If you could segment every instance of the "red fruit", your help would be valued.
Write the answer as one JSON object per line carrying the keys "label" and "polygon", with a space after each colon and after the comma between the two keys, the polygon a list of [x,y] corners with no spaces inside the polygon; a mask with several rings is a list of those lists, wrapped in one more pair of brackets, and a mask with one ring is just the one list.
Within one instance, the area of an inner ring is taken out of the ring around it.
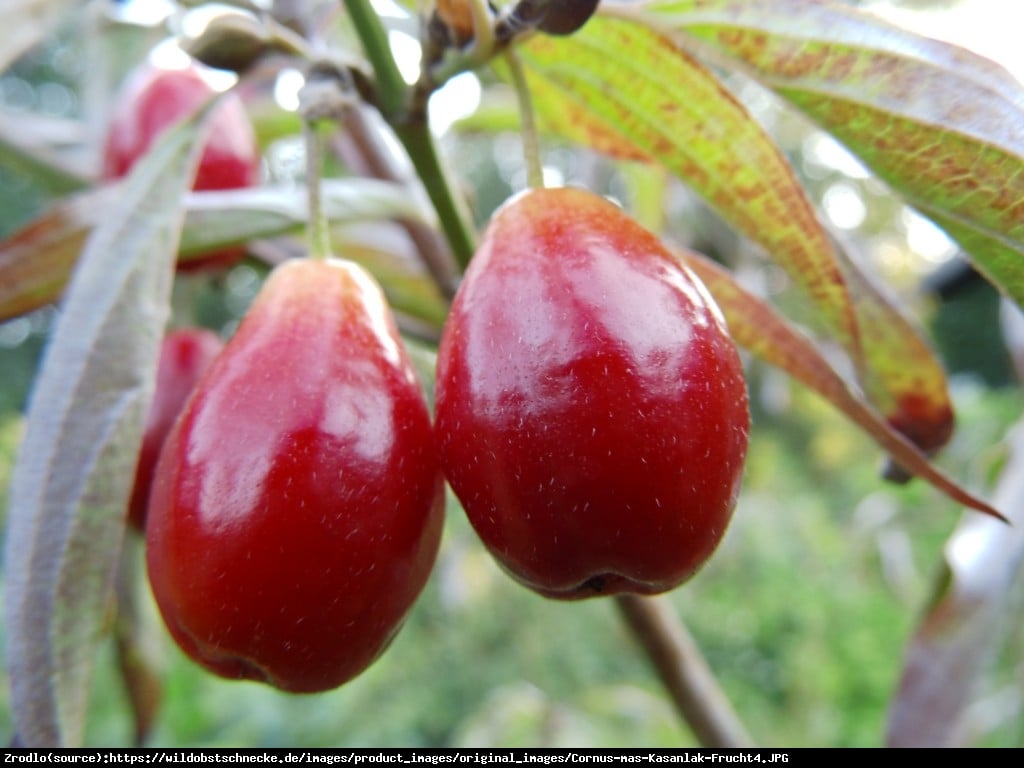
{"label": "red fruit", "polygon": [[[186,69],[163,69],[145,64],[131,74],[118,98],[108,130],[103,151],[102,178],[109,180],[123,177],[163,133],[211,98],[215,92],[194,64]],[[225,190],[254,186],[259,180],[259,152],[254,131],[241,99],[235,93],[227,93],[211,117],[193,185],[194,190]],[[228,248],[179,264],[182,271],[214,266],[223,267],[229,266],[245,256],[243,248]]]}
{"label": "red fruit", "polygon": [[213,331],[197,328],[184,328],[169,332],[162,343],[154,393],[147,419],[138,461],[133,491],[129,506],[129,522],[138,530],[144,530],[148,500],[158,457],[167,435],[190,394],[203,373],[224,346],[220,338]]}
{"label": "red fruit", "polygon": [[170,632],[187,655],[220,676],[258,680],[295,693],[336,688],[368,667],[390,642],[426,582],[437,553],[443,520],[444,488],[425,400],[380,289],[363,269],[346,262],[302,259],[284,263],[273,271],[236,332],[197,387],[168,438],[158,464],[147,521],[147,562],[152,591]]}
{"label": "red fruit", "polygon": [[607,201],[578,189],[531,190],[495,213],[455,299],[440,345],[437,372],[436,432],[446,475],[477,533],[500,564],[518,581],[547,597],[569,599],[624,592],[651,594],[669,590],[692,576],[714,551],[729,523],[739,490],[749,431],[747,396],[740,360],[719,311],[699,280],[668,253],[660,241]]}

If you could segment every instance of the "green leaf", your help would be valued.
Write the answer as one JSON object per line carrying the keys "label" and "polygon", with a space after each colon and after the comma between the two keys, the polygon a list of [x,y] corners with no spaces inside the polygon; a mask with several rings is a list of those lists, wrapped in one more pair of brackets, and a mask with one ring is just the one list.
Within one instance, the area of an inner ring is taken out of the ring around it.
{"label": "green leaf", "polygon": [[876,282],[840,250],[841,261],[857,315],[865,363],[858,373],[859,382],[868,399],[888,423],[926,453],[933,453],[946,444],[952,435],[954,426],[954,414],[943,364],[918,329],[887,296]]}
{"label": "green leaf", "polygon": [[785,3],[755,3],[732,0],[658,0],[638,6],[615,6],[628,14],[672,35],[678,45],[725,66],[742,69],[793,104],[837,138],[905,199],[945,228],[972,255],[980,270],[1019,304],[1024,304],[1024,131],[1024,87],[994,63],[955,46],[923,38],[839,3],[816,0],[795,0]]}
{"label": "green leaf", "polygon": [[106,624],[124,528],[124,517],[146,412],[153,389],[159,346],[168,314],[173,267],[183,215],[182,201],[192,179],[197,158],[199,121],[191,120],[170,131],[131,173],[90,238],[73,275],[62,311],[32,392],[26,432],[15,463],[11,486],[4,575],[8,667],[13,717],[19,743],[29,746],[81,746],[94,651]]}
{"label": "green leaf", "polygon": [[[307,195],[304,188],[292,186],[260,187],[235,190],[194,192],[189,195],[185,228],[182,235],[181,252],[184,259],[248,240],[273,236],[300,230],[307,223]],[[433,223],[431,213],[404,185],[371,179],[352,178],[343,180],[325,180],[321,187],[321,204],[328,221],[333,223],[389,219],[398,219]]]}
{"label": "green leaf", "polygon": [[[109,210],[123,194],[120,187],[116,185],[96,188],[67,198],[0,243],[0,321],[20,315],[59,299],[87,236],[109,216]],[[190,192],[186,199],[187,211],[179,249],[180,260],[187,261],[224,246],[300,230],[306,219],[306,203],[304,190],[294,187],[261,187],[242,190]],[[386,182],[364,179],[325,182],[323,189],[325,214],[334,222],[387,218],[430,221],[429,214],[404,187]]]}
{"label": "green leaf", "polygon": [[155,725],[163,697],[163,683],[160,671],[160,640],[164,631],[158,613],[147,609],[149,587],[145,572],[144,536],[129,536],[125,542],[117,574],[115,589],[117,607],[113,630],[117,663],[135,725],[134,746],[140,747],[145,745]]}
{"label": "green leaf", "polygon": [[601,17],[592,19],[577,34],[564,38],[536,36],[519,48],[538,114],[547,125],[569,139],[617,156],[657,161],[687,183],[739,231],[764,247],[815,302],[821,320],[856,361],[861,359],[854,309],[829,238],[783,154],[761,126],[707,68],[663,36],[643,25]]}
{"label": "green leaf", "polygon": [[880,417],[872,407],[857,397],[808,338],[797,331],[769,305],[739,285],[729,272],[709,259],[693,252],[676,250],[677,255],[705,284],[726,318],[730,333],[736,342],[764,361],[779,368],[823,397],[878,443],[907,471],[925,480],[957,502],[1004,521],[1004,516],[993,507],[964,489],[935,467],[917,447]]}
{"label": "green leaf", "polygon": [[415,319],[425,333],[437,338],[448,314],[448,302],[440,292],[436,281],[424,270],[414,249],[400,231],[382,224],[366,223],[349,228],[340,228],[332,233],[331,244],[337,254],[366,268],[380,283],[393,310],[400,318]]}

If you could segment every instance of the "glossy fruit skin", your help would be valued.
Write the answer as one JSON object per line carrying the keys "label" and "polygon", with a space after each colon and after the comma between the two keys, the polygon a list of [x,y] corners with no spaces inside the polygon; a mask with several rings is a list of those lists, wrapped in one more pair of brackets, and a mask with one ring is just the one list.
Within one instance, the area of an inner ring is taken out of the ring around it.
{"label": "glossy fruit skin", "polygon": [[283,263],[271,273],[238,329],[200,383],[167,440],[157,467],[146,530],[147,567],[153,594],[170,632],[187,655],[220,676],[258,680],[291,692],[315,692],[335,688],[367,668],[389,644],[425,584],[437,554],[443,520],[444,487],[426,403],[379,286],[361,268],[343,261],[302,259]]}
{"label": "glossy fruit skin", "polygon": [[174,422],[200,378],[225,345],[220,337],[211,330],[200,328],[179,328],[169,332],[162,341],[154,392],[143,434],[132,495],[129,503],[128,520],[136,530],[144,530],[147,509],[152,481],[160,451]]}
{"label": "glossy fruit skin", "polygon": [[691,577],[715,550],[730,521],[739,490],[749,433],[748,401],[741,363],[718,309],[698,279],[667,252],[661,242],[612,204],[582,189],[532,190],[506,203],[492,218],[457,294],[442,337],[437,367],[436,428],[446,477],[483,542],[509,575],[547,598],[574,599],[625,592],[653,594],[669,590]]}
{"label": "glossy fruit skin", "polygon": [[[145,63],[130,74],[118,96],[106,135],[102,158],[102,179],[111,180],[123,177],[165,131],[192,113],[216,93],[195,64],[183,69],[164,69]],[[260,155],[254,130],[241,99],[234,93],[225,94],[209,122],[193,185],[194,190],[224,190],[251,187],[259,182]],[[244,248],[225,248],[179,264],[180,271],[228,267],[244,257]]]}

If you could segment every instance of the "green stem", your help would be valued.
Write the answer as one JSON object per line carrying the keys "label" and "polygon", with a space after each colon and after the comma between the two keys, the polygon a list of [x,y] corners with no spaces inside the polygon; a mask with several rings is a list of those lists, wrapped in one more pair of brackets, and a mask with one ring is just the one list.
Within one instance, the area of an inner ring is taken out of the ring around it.
{"label": "green stem", "polygon": [[346,7],[375,73],[378,93],[378,107],[406,150],[434,206],[444,232],[459,266],[464,270],[475,249],[474,227],[441,160],[436,144],[430,131],[426,113],[429,92],[411,91],[397,68],[385,29],[369,0],[345,0]]}
{"label": "green stem", "polygon": [[306,154],[306,179],[308,207],[308,216],[307,229],[309,238],[310,254],[313,258],[324,260],[331,256],[331,249],[328,224],[322,206],[322,154],[320,141],[315,122],[311,120],[303,120],[303,129]]}
{"label": "green stem", "polygon": [[394,126],[396,134],[408,153],[433,205],[457,263],[464,272],[475,250],[475,231],[461,198],[457,196],[449,175],[442,161],[435,141],[425,118]]}
{"label": "green stem", "polygon": [[521,131],[528,183],[531,188],[540,189],[544,187],[543,172],[536,123],[529,88],[522,65],[513,48],[509,47],[504,53],[509,66],[517,96],[521,123]]}
{"label": "green stem", "polygon": [[409,87],[402,77],[395,60],[389,43],[387,31],[369,0],[345,0],[345,5],[354,26],[375,73],[378,89],[378,107],[389,122],[400,119],[405,109]]}
{"label": "green stem", "polygon": [[490,58],[495,46],[494,32],[492,21],[492,15],[486,0],[468,0],[474,24],[474,40],[473,45],[478,56]]}

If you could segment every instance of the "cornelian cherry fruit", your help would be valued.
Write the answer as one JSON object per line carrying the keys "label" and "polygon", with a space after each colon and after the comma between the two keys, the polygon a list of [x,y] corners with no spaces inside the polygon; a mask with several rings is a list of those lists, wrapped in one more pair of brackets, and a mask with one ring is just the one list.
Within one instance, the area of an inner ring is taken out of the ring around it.
{"label": "cornelian cherry fruit", "polygon": [[[163,133],[196,110],[214,95],[214,90],[194,63],[183,69],[166,69],[145,62],[130,74],[117,98],[103,148],[102,179],[111,180],[125,176]],[[193,185],[194,190],[225,190],[251,187],[258,183],[260,156],[254,130],[241,99],[233,92],[223,96],[210,120]],[[179,263],[179,271],[229,267],[245,255],[244,247],[228,247]]]}
{"label": "cornelian cherry fruit", "polygon": [[508,202],[494,214],[456,296],[440,343],[436,390],[436,432],[447,479],[484,544],[510,576],[548,598],[573,599],[624,592],[651,594],[668,591],[693,576],[715,551],[731,519],[741,482],[749,431],[748,399],[741,362],[718,308],[697,277],[672,256],[663,244],[615,205],[587,191],[567,188],[529,191]]}
{"label": "cornelian cherry fruit", "polygon": [[200,328],[179,328],[169,332],[162,342],[154,392],[144,431],[129,508],[128,521],[138,530],[144,530],[150,490],[159,453],[174,422],[199,379],[223,347],[223,343],[219,336],[211,330]]}
{"label": "cornelian cherry fruit", "polygon": [[147,568],[154,597],[172,636],[189,657],[220,676],[258,680],[294,693],[334,689],[366,669],[390,643],[426,583],[437,553],[443,521],[444,486],[423,394],[382,292],[367,272],[346,261],[297,259],[273,269],[238,328],[196,388],[167,439],[157,466],[146,529]]}

